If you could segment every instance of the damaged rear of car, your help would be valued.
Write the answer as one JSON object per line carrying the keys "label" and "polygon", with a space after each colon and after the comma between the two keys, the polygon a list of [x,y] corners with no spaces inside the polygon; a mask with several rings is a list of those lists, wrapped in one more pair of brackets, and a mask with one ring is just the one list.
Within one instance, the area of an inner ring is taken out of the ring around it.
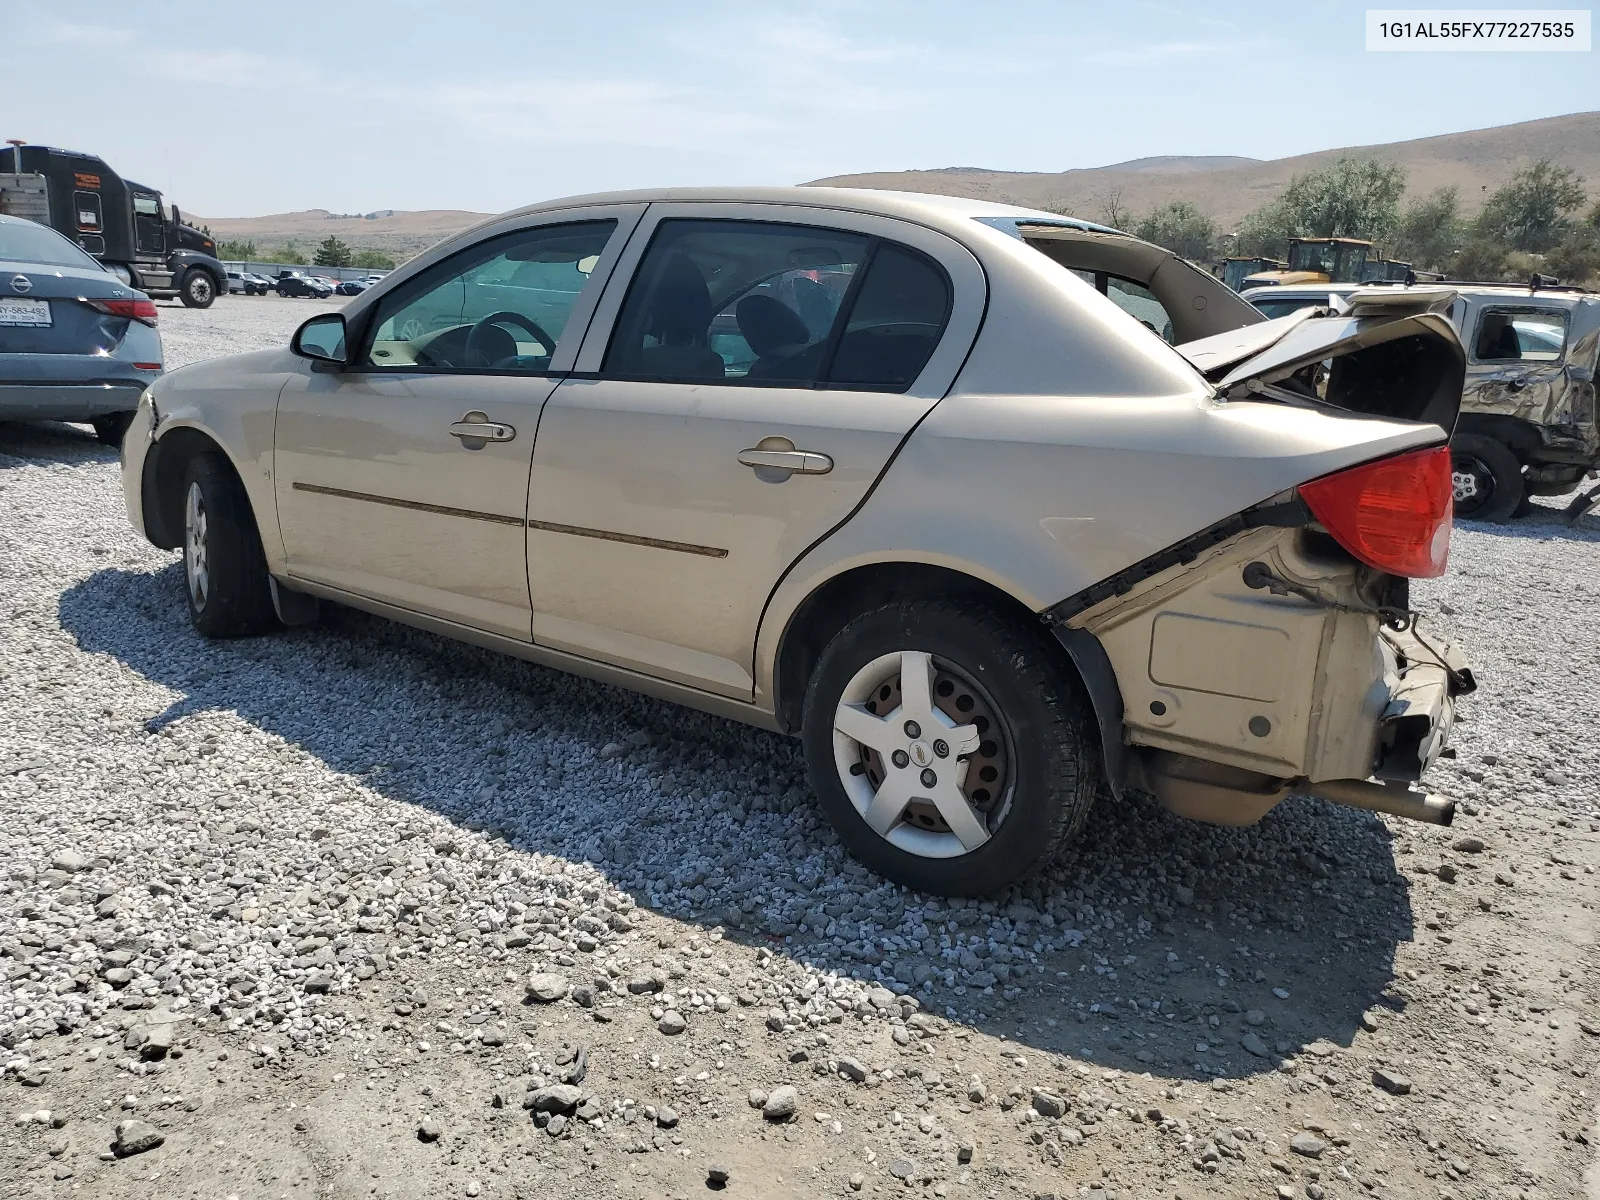
{"label": "damaged rear of car", "polygon": [[1445,748],[1457,698],[1476,686],[1458,648],[1422,630],[1409,599],[1409,581],[1445,573],[1452,517],[1451,455],[1447,443],[1460,407],[1466,357],[1449,319],[1452,292],[1439,292],[1355,293],[1343,315],[1317,316],[1309,310],[1181,345],[1177,349],[1215,385],[1220,405],[1271,403],[1318,413],[1433,427],[1430,444],[1362,462],[1295,485],[1047,610],[1045,617],[1080,664],[1103,652],[1119,684],[1121,737],[1107,728],[1107,771],[1112,786],[1142,785],[1180,815],[1220,824],[1249,825],[1292,792],[1446,825],[1454,804],[1413,788]]}

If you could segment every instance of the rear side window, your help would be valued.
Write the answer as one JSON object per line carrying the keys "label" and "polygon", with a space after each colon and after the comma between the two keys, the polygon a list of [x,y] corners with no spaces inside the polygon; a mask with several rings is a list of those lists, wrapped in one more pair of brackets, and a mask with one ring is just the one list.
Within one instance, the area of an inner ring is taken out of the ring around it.
{"label": "rear side window", "polygon": [[935,348],[950,314],[951,289],[942,269],[922,255],[894,243],[882,243],[871,260],[843,330],[827,379],[832,386],[901,392],[911,386]]}
{"label": "rear side window", "polygon": [[1170,316],[1162,303],[1145,286],[1120,276],[1076,268],[1069,268],[1073,274],[1092,286],[1151,331],[1170,344],[1173,340],[1173,328]]}
{"label": "rear side window", "polygon": [[1473,341],[1473,357],[1480,362],[1514,361],[1557,362],[1561,359],[1566,336],[1567,321],[1565,311],[1522,307],[1495,307],[1483,309]]}
{"label": "rear side window", "polygon": [[602,369],[609,375],[661,382],[695,382],[777,387],[833,387],[902,392],[912,384],[936,346],[949,316],[952,289],[941,267],[903,246],[850,232],[799,225],[727,220],[671,220],[662,222],[631,283]]}

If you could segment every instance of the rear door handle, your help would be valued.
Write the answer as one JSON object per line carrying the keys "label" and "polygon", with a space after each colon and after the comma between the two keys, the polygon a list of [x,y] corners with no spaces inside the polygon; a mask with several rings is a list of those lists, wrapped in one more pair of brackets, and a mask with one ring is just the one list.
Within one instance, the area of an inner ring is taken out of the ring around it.
{"label": "rear door handle", "polygon": [[[448,427],[448,432],[453,436],[464,441],[508,441],[513,439],[516,433],[515,428],[507,424],[490,421],[485,418],[480,420],[464,419],[455,423]],[[467,414],[469,418],[482,416],[475,413]]]}
{"label": "rear door handle", "polygon": [[834,465],[832,458],[822,453],[788,449],[790,450],[752,448],[741,451],[738,457],[740,463],[749,467],[780,470],[801,474],[825,474],[831,471]]}

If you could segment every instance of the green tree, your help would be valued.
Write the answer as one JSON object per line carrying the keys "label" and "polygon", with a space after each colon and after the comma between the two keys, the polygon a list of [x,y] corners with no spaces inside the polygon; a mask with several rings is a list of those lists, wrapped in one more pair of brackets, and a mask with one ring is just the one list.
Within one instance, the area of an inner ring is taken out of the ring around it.
{"label": "green tree", "polygon": [[391,270],[395,268],[396,262],[392,257],[380,251],[372,249],[362,249],[354,252],[350,265],[357,268]]}
{"label": "green tree", "polygon": [[1458,188],[1452,186],[1437,189],[1405,209],[1396,227],[1394,256],[1426,269],[1441,270],[1446,268],[1451,256],[1461,244],[1465,226],[1460,216]]}
{"label": "green tree", "polygon": [[251,259],[258,262],[286,265],[307,265],[307,257],[292,242],[284,247],[262,247]]}
{"label": "green tree", "polygon": [[1216,225],[1191,202],[1181,200],[1172,202],[1155,210],[1138,223],[1134,230],[1136,236],[1161,246],[1192,262],[1207,262],[1213,257],[1217,236]]}
{"label": "green tree", "polygon": [[1448,273],[1457,279],[1493,282],[1510,278],[1509,249],[1505,244],[1474,229],[1450,262]]}
{"label": "green tree", "polygon": [[1547,251],[1561,240],[1571,226],[1570,214],[1582,204],[1585,197],[1581,177],[1571,168],[1556,165],[1548,159],[1541,159],[1514,175],[1508,183],[1490,195],[1476,221],[1477,232],[1513,249],[1537,253]]}
{"label": "green tree", "polygon": [[315,265],[333,267],[347,267],[351,265],[352,249],[335,235],[331,234],[317,246],[313,260]]}
{"label": "green tree", "polygon": [[1593,285],[1600,282],[1600,226],[1584,223],[1573,228],[1562,241],[1545,255],[1543,269],[1568,283]]}
{"label": "green tree", "polygon": [[243,261],[260,261],[255,243],[251,240],[225,240],[218,243],[218,255],[220,259]]}
{"label": "green tree", "polygon": [[1349,237],[1380,241],[1390,238],[1399,220],[1399,200],[1405,189],[1405,172],[1400,166],[1369,157],[1341,156],[1327,169],[1293,177],[1278,198],[1247,215],[1239,229],[1239,253],[1284,257],[1290,237]]}
{"label": "green tree", "polygon": [[1240,257],[1263,256],[1281,260],[1286,257],[1289,239],[1303,232],[1294,215],[1280,198],[1252,211],[1243,218],[1235,236],[1235,254]]}

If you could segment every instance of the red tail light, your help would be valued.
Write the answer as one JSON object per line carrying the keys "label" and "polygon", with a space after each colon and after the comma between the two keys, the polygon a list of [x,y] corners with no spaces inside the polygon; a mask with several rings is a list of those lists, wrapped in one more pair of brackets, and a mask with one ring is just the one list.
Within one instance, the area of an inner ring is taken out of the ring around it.
{"label": "red tail light", "polygon": [[104,314],[136,320],[153,327],[158,323],[158,312],[153,300],[146,298],[135,299],[84,299],[84,303]]}
{"label": "red tail light", "polygon": [[1343,547],[1361,561],[1386,572],[1409,577],[1437,577],[1445,572],[1448,556],[1453,500],[1451,459],[1448,447],[1441,446],[1377,460],[1301,485],[1299,491],[1318,520]]}

